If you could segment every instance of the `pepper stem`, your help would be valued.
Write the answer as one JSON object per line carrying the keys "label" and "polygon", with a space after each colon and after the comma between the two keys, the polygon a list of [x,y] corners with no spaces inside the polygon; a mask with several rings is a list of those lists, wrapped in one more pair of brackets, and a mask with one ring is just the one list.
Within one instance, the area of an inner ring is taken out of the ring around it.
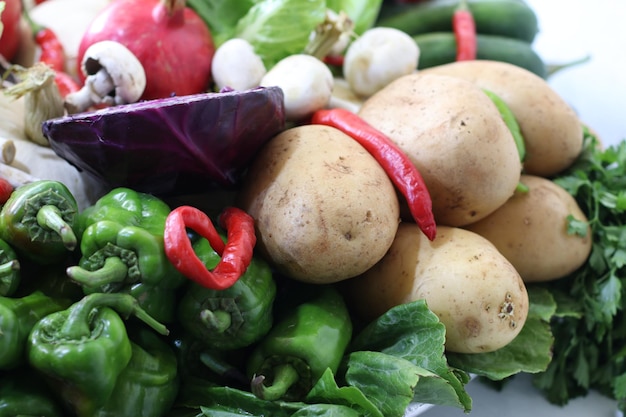
{"label": "pepper stem", "polygon": [[116,311],[121,315],[126,316],[134,315],[154,330],[163,335],[168,335],[169,331],[166,326],[156,320],[140,307],[138,302],[132,295],[124,293],[94,293],[85,296],[69,308],[69,314],[58,333],[60,337],[74,340],[89,337],[92,332],[92,313],[97,309],[101,307],[109,307]]}
{"label": "pepper stem", "polygon": [[232,319],[231,314],[226,311],[222,310],[213,311],[209,309],[205,309],[200,312],[200,318],[203,324],[219,333],[223,333],[230,327],[232,323]]}
{"label": "pepper stem", "polygon": [[8,261],[4,263],[0,264],[0,277],[13,274],[14,272],[20,270],[20,265],[19,261],[14,259],[15,260]]}
{"label": "pepper stem", "polygon": [[259,398],[272,401],[277,400],[284,396],[290,387],[298,381],[299,375],[296,369],[290,364],[281,364],[275,367],[273,380],[271,386],[264,385],[265,375],[259,375],[254,377],[251,382],[251,390],[253,394]]}
{"label": "pepper stem", "polygon": [[98,287],[115,282],[123,282],[128,273],[128,267],[119,257],[114,256],[106,258],[102,267],[94,271],[90,271],[78,266],[71,266],[66,269],[66,272],[70,279],[82,285],[93,287]]}
{"label": "pepper stem", "polygon": [[65,247],[70,251],[75,250],[77,243],[77,239],[71,226],[65,221],[64,221],[60,212],[59,208],[53,205],[44,205],[37,211],[37,222],[42,227],[55,232],[59,235]]}

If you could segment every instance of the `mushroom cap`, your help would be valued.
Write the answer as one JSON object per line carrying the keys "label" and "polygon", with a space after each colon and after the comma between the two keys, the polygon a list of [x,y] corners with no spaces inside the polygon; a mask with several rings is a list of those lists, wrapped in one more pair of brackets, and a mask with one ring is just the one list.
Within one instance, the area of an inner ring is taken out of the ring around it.
{"label": "mushroom cap", "polygon": [[82,73],[87,77],[94,74],[103,69],[109,74],[115,86],[115,95],[114,100],[115,104],[121,104],[132,103],[138,101],[143,93],[146,86],[146,75],[143,66],[139,60],[126,46],[119,42],[110,40],[103,40],[95,43],[88,47],[84,55],[81,64]]}

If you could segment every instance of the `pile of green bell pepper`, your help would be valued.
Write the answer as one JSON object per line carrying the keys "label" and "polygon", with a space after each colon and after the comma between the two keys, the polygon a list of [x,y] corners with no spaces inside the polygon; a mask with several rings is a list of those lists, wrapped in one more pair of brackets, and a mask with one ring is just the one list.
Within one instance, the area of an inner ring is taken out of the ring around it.
{"label": "pile of green bell pepper", "polygon": [[83,287],[85,294],[100,292],[123,292],[133,295],[150,315],[161,321],[169,323],[174,320],[176,302],[176,291],[186,280],[169,261],[164,252],[163,237],[166,218],[171,208],[161,199],[149,194],[139,192],[119,186],[101,197],[95,204],[87,208],[78,216],[76,229],[80,237],[80,260],[78,264],[67,268],[68,276]]}

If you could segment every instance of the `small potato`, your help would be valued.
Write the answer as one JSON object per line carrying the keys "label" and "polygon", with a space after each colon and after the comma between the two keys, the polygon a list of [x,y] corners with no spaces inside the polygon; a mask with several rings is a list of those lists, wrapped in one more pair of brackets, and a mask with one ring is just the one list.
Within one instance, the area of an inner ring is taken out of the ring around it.
{"label": "small potato", "polygon": [[491,352],[503,347],[513,340],[521,330],[527,318],[529,303],[526,287],[514,267],[498,251],[491,243],[479,235],[461,228],[439,226],[435,241],[429,242],[414,223],[401,223],[393,244],[383,259],[372,268],[360,276],[344,282],[342,288],[348,301],[358,315],[366,319],[372,319],[397,305],[425,298],[429,307],[446,327],[446,349],[451,352],[468,353]]}
{"label": "small potato", "polygon": [[525,282],[547,281],[561,278],[576,270],[587,260],[592,248],[592,235],[589,227],[585,236],[567,233],[567,217],[571,215],[578,220],[587,221],[586,217],[573,197],[565,190],[549,179],[537,176],[523,175],[520,181],[528,187],[527,193],[517,193],[505,204],[489,216],[479,222],[469,225],[467,229],[479,234],[493,243],[499,250],[515,267]]}
{"label": "small potato", "polygon": [[521,172],[521,164],[512,134],[504,123],[498,110],[486,94],[472,83],[455,77],[417,73],[401,77],[388,85],[365,101],[359,111],[359,115],[366,121],[384,133],[406,153],[421,173],[431,195],[436,223],[451,226],[462,226],[477,221],[491,213],[512,196],[518,183]]}
{"label": "small potato", "polygon": [[386,173],[373,157],[358,143],[338,129],[320,125],[305,125],[285,130],[266,144],[249,168],[236,203],[256,220],[257,246],[272,264],[292,278],[311,283],[333,283],[361,274],[381,259],[392,243],[399,223],[399,203],[395,189]]}
{"label": "small potato", "polygon": [[504,62],[483,60],[461,61],[425,69],[422,73],[455,76],[475,83],[478,87],[488,89],[502,98],[514,114],[524,137],[527,151],[524,166],[524,173],[546,177],[552,176],[562,171],[571,165],[581,152],[583,140],[583,126],[577,115],[570,105],[553,90],[545,80],[526,69]]}

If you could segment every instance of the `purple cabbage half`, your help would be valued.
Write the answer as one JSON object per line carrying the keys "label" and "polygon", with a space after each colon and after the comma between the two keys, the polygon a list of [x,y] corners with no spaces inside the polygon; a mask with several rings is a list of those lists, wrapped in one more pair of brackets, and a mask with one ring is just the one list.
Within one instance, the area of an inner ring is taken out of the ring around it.
{"label": "purple cabbage half", "polygon": [[80,170],[91,173],[110,187],[123,186],[154,194],[173,195],[206,191],[217,187],[234,188],[254,155],[263,144],[285,128],[284,96],[279,87],[260,87],[250,90],[207,93],[145,101],[66,116],[45,121],[42,126],[43,133],[56,153]]}

